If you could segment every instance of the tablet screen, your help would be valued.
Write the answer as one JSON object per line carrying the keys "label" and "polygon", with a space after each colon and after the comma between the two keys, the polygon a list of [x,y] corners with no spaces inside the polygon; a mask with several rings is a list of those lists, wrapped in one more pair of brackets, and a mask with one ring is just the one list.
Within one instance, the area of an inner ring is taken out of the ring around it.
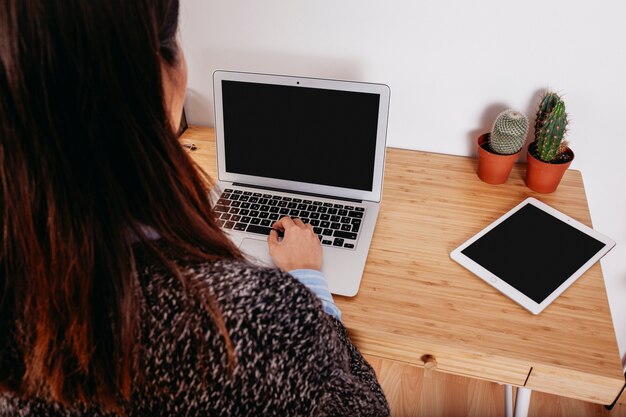
{"label": "tablet screen", "polygon": [[526,205],[460,252],[537,303],[541,302],[603,248],[605,244],[601,242],[531,204]]}

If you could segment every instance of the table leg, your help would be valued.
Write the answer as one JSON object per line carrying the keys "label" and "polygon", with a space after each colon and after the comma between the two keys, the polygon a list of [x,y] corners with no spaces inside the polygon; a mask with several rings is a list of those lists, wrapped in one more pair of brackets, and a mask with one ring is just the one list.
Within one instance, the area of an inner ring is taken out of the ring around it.
{"label": "table leg", "polygon": [[513,413],[513,387],[509,384],[505,384],[505,417],[527,417],[528,415],[529,408],[532,390],[527,388],[521,387],[517,388],[515,403],[515,408]]}
{"label": "table leg", "polygon": [[511,385],[507,384],[505,386],[505,417],[513,417],[513,388]]}

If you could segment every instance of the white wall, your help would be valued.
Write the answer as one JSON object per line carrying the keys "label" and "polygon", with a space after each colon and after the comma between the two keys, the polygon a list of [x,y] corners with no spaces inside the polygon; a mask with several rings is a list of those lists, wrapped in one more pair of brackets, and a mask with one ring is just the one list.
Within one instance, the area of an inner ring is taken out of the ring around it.
{"label": "white wall", "polygon": [[215,69],[226,69],[379,82],[388,84],[392,91],[388,138],[390,146],[472,156],[476,134],[488,131],[497,112],[509,107],[525,111],[532,119],[540,93],[546,86],[563,94],[571,120],[569,138],[576,157],[571,167],[582,171],[595,229],[617,240],[617,247],[602,260],[607,289],[623,361],[626,367],[626,142],[626,131],[621,125],[626,122],[626,3],[621,0],[608,0],[591,3],[580,0],[529,0],[521,2],[502,0],[446,0],[434,2],[401,0],[272,0],[254,1],[182,0],[182,41],[189,65],[189,89],[186,107],[190,123],[213,125],[211,74]]}

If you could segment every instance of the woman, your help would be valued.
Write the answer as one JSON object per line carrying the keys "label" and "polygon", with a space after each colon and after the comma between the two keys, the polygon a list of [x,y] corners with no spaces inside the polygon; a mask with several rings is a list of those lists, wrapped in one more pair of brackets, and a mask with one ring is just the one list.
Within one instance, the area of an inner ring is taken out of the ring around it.
{"label": "woman", "polygon": [[281,242],[273,231],[269,248],[279,270],[250,266],[220,230],[210,211],[206,180],[179,144],[174,132],[179,123],[186,84],[186,64],[176,41],[178,0],[62,0],[3,0],[0,4],[0,147],[2,239],[0,245],[0,416],[199,415],[224,416],[299,415],[389,415],[387,403],[372,370],[349,341],[327,289],[316,294],[285,271],[290,271],[304,282],[325,282],[320,273],[321,249],[313,232],[299,220],[281,219],[274,227],[286,233]]}

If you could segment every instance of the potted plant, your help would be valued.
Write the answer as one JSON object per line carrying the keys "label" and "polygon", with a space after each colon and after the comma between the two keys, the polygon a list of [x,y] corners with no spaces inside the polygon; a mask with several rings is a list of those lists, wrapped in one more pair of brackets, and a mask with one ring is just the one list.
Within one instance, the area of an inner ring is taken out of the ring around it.
{"label": "potted plant", "polygon": [[491,132],[481,135],[478,139],[478,175],[481,180],[490,184],[500,184],[506,181],[514,164],[517,160],[525,140],[529,125],[527,116],[520,112],[510,109],[502,112],[496,118]]}
{"label": "potted plant", "polygon": [[550,193],[556,190],[564,174],[574,158],[574,153],[563,139],[567,130],[567,115],[564,102],[556,93],[547,92],[542,99],[538,109],[535,127],[535,141],[529,145],[527,157],[528,161],[526,177],[526,183],[528,187],[535,191],[543,193]]}

